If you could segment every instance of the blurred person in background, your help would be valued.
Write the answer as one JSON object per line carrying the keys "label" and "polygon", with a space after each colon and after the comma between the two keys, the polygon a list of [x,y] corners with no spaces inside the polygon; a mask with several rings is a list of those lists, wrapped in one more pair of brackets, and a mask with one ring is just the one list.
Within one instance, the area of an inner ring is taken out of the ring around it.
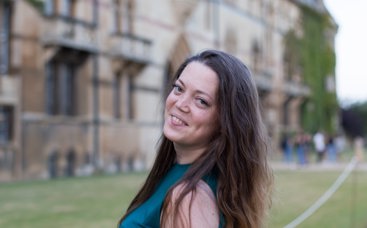
{"label": "blurred person in background", "polygon": [[326,145],[327,159],[330,163],[335,163],[337,160],[337,149],[335,143],[335,139],[333,135],[329,135],[327,141]]}
{"label": "blurred person in background", "polygon": [[163,132],[155,162],[145,182],[118,223],[120,228],[133,227],[261,227],[265,221],[266,212],[270,206],[273,176],[267,160],[268,154],[268,137],[262,122],[259,106],[259,99],[255,83],[247,67],[235,57],[224,52],[213,50],[207,50],[189,58],[181,65],[175,75],[172,90],[166,98]]}
{"label": "blurred person in background", "polygon": [[342,134],[339,133],[336,135],[335,142],[337,157],[337,160],[340,161],[342,156],[341,156],[343,151],[345,150],[345,144],[346,144],[344,136]]}
{"label": "blurred person in background", "polygon": [[320,163],[323,161],[326,147],[325,143],[325,139],[324,135],[321,131],[317,131],[315,135],[313,137],[313,141],[317,156],[317,162]]}
{"label": "blurred person in background", "polygon": [[303,130],[300,130],[295,137],[295,147],[298,159],[298,163],[302,166],[306,165],[308,163],[308,159],[307,155],[308,151],[309,137]]}
{"label": "blurred person in background", "polygon": [[292,157],[292,150],[293,150],[290,138],[287,134],[284,134],[281,141],[281,147],[283,154],[283,161],[288,164],[292,162],[293,158]]}

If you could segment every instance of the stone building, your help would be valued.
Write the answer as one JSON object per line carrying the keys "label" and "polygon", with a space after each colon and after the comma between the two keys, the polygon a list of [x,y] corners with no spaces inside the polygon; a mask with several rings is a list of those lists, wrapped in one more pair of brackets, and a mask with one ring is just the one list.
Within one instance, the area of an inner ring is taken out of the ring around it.
{"label": "stone building", "polygon": [[[180,63],[188,56],[208,48],[222,49],[233,54],[245,62],[252,70],[262,102],[264,119],[274,143],[278,141],[280,132],[299,128],[299,105],[312,91],[303,83],[301,75],[286,75],[284,35],[291,29],[299,32],[300,6],[306,5],[325,11],[322,1],[260,0],[157,0],[153,1],[143,0],[2,0],[0,7],[0,180],[40,178],[68,175],[83,175],[98,169],[109,171],[150,168],[155,155],[155,146],[161,134],[163,95],[167,89],[167,82]],[[333,42],[337,27],[329,40]]]}

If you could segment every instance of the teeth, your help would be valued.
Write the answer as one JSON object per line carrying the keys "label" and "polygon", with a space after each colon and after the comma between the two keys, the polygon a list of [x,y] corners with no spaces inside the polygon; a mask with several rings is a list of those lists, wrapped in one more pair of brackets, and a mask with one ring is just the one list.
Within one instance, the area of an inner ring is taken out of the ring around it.
{"label": "teeth", "polygon": [[185,123],[184,122],[176,117],[174,116],[172,116],[172,119],[173,123],[181,125]]}

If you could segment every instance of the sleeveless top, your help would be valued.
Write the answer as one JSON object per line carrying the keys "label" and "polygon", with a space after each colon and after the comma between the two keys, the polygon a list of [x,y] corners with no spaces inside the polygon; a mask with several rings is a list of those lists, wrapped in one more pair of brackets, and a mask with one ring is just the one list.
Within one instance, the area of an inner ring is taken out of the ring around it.
{"label": "sleeveless top", "polygon": [[[169,189],[182,178],[190,166],[190,164],[179,164],[175,163],[170,169],[166,175],[158,185],[156,189],[152,195],[143,203],[139,207],[135,209],[123,220],[119,226],[119,228],[133,228],[137,227],[144,228],[159,228],[160,226],[161,211],[163,204],[164,200]],[[216,194],[217,180],[214,175],[206,175],[203,179],[209,186],[215,195]],[[221,213],[219,227],[224,227],[224,219]]]}

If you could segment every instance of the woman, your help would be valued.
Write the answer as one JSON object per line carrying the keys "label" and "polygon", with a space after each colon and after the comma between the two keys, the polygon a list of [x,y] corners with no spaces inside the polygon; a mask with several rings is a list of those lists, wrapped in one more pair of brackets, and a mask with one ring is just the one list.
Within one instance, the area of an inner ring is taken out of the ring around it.
{"label": "woman", "polygon": [[129,206],[127,212],[120,220],[119,227],[262,227],[266,212],[270,204],[270,194],[272,182],[272,174],[267,162],[267,137],[263,127],[259,107],[259,101],[256,87],[247,67],[235,57],[220,51],[208,50],[189,58],[181,65],[175,75],[173,87],[166,100],[163,133],[155,162],[144,184]]}

